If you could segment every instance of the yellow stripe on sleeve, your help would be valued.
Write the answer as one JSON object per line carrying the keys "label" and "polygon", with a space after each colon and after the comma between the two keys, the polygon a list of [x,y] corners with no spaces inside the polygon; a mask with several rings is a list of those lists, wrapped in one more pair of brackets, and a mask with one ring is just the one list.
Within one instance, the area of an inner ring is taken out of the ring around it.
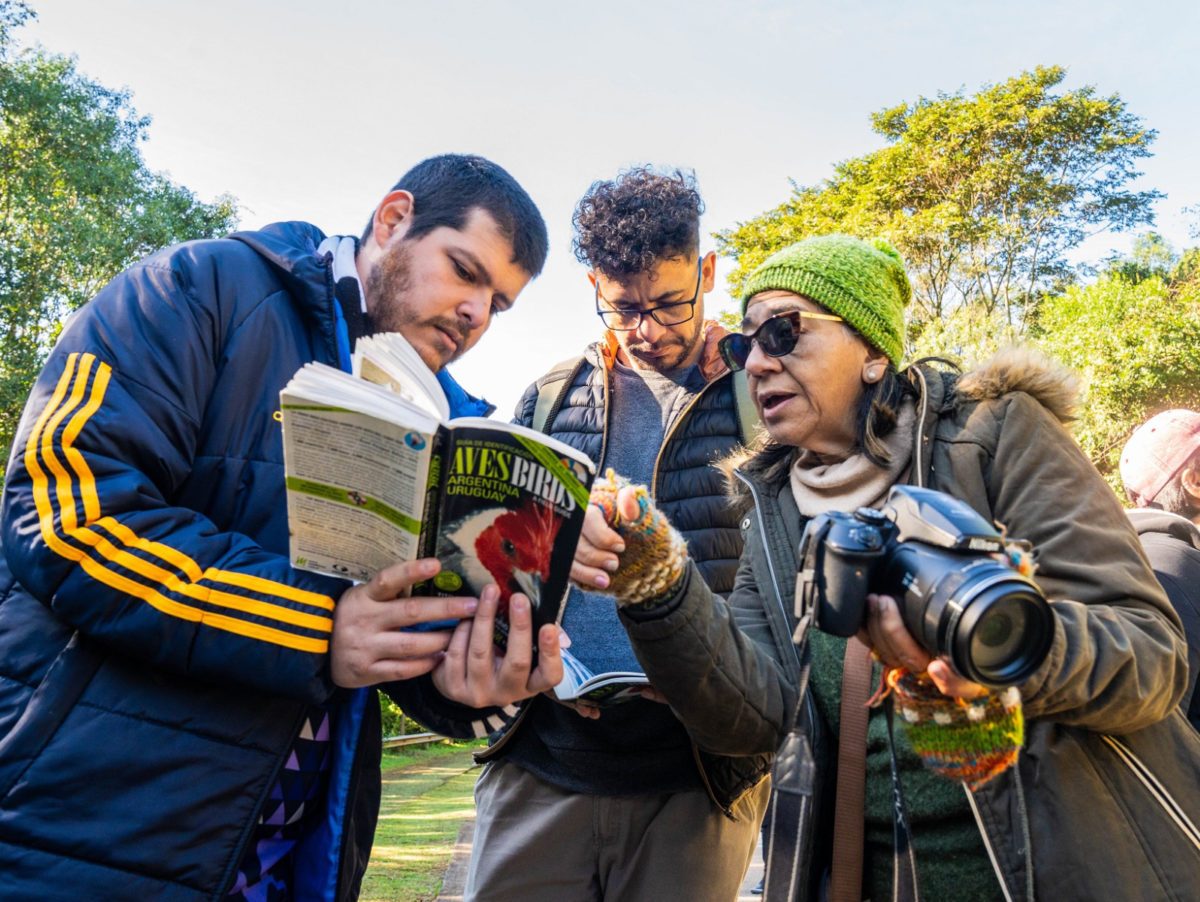
{"label": "yellow stripe on sleeve", "polygon": [[281,596],[297,602],[330,611],[334,610],[334,600],[328,596],[283,584],[276,583],[248,574],[209,568],[205,573],[206,578],[214,582],[222,582],[252,591],[263,592],[271,591]]}
{"label": "yellow stripe on sleeve", "polygon": [[24,456],[25,465],[31,476],[31,489],[39,516],[39,526],[43,536],[48,542],[53,534],[53,518],[46,476],[37,459],[37,450],[42,430],[64,396],[72,379],[78,354],[72,353],[68,357],[64,370],[47,405],[39,415],[27,441]]}
{"label": "yellow stripe on sleeve", "polygon": [[50,417],[46,424],[41,444],[42,455],[46,463],[55,475],[55,492],[59,506],[61,520],[65,531],[70,532],[76,528],[77,520],[71,476],[57,457],[54,450],[54,436],[62,422],[70,412],[78,407],[83,399],[92,365],[96,361],[92,355],[86,354],[80,359],[78,372],[66,403]]}
{"label": "yellow stripe on sleeve", "polygon": [[111,375],[111,367],[102,363],[97,369],[94,386],[87,404],[74,415],[63,434],[63,452],[77,474],[83,474],[81,481],[81,493],[83,499],[86,523],[93,523],[101,517],[100,503],[95,488],[95,480],[82,454],[73,447],[74,441],[86,423],[99,407],[106,392]]}

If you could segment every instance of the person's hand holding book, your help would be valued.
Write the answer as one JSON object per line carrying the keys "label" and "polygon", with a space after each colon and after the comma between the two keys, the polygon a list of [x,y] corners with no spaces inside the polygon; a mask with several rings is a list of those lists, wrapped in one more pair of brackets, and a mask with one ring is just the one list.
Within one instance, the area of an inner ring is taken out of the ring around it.
{"label": "person's hand holding book", "polygon": [[332,681],[342,688],[355,688],[415,677],[430,671],[440,662],[451,641],[452,631],[414,631],[405,629],[416,624],[473,617],[479,604],[478,599],[462,597],[413,598],[404,596],[415,583],[431,578],[441,568],[436,560],[422,559],[392,566],[380,571],[368,582],[355,585],[345,591],[335,605],[330,646],[330,664]]}
{"label": "person's hand holding book", "polygon": [[[508,633],[505,651],[501,651],[494,642],[494,622],[500,597],[499,589],[492,583],[482,591],[474,617],[458,623],[441,662],[432,671],[433,684],[443,696],[474,708],[503,707],[552,688],[562,680],[563,668],[560,651],[565,635],[555,623],[544,623],[534,636],[532,608],[529,598],[522,593],[513,593],[508,604]],[[536,638],[538,648],[537,665],[533,666],[532,646]]]}

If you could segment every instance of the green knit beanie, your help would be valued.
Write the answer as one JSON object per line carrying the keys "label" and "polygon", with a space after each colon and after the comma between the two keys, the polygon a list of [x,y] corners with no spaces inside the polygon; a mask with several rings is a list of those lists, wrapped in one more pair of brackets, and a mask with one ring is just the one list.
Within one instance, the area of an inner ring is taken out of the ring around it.
{"label": "green knit beanie", "polygon": [[744,288],[742,299],[743,314],[750,296],[772,289],[786,290],[807,297],[840,316],[898,367],[902,358],[905,332],[904,309],[911,299],[911,288],[899,253],[884,239],[878,238],[869,242],[843,235],[827,235],[807,239],[776,252],[753,271]]}

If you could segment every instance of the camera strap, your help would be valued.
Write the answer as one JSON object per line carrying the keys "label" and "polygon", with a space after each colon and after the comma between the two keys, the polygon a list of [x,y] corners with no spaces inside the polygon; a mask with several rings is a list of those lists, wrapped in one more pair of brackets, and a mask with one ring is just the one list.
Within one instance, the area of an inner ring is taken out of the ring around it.
{"label": "camera strap", "polygon": [[797,553],[798,571],[794,595],[794,614],[798,622],[792,643],[798,648],[807,641],[807,631],[810,626],[816,626],[815,620],[818,612],[816,603],[820,589],[818,582],[821,578],[825,539],[832,526],[832,521],[827,520],[815,530],[805,529]]}
{"label": "camera strap", "polygon": [[788,730],[777,752],[771,774],[770,837],[764,852],[764,899],[790,901],[805,898],[811,864],[811,834],[814,828],[815,761],[803,715],[811,666],[811,656],[808,649],[809,617],[800,618],[795,632],[800,667],[797,675],[798,699]]}
{"label": "camera strap", "polygon": [[828,892],[829,902],[861,902],[864,835],[866,751],[872,667],[870,649],[856,637],[850,637],[846,643],[843,665],[838,744],[838,762],[833,833],[832,864]]}
{"label": "camera strap", "polygon": [[886,717],[892,786],[894,842],[893,875],[893,902],[919,902],[920,896],[915,859],[903,790],[900,779],[899,768],[895,750],[893,694],[888,694],[883,701]]}

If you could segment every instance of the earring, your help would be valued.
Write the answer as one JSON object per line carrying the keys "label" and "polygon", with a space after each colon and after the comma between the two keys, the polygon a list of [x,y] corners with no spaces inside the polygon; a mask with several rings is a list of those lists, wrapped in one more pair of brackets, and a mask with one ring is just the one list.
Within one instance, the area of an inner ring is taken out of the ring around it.
{"label": "earring", "polygon": [[882,369],[878,367],[874,367],[868,371],[868,381],[875,382],[881,378],[882,374]]}

